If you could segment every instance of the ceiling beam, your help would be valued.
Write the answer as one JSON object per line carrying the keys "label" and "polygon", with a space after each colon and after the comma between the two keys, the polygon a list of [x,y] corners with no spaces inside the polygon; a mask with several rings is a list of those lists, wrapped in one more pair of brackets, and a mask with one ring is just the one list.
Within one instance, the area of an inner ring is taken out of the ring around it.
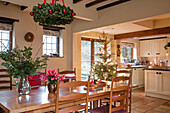
{"label": "ceiling beam", "polygon": [[84,6],[89,7],[90,7],[100,3],[103,2],[108,1],[106,0],[96,0],[94,1],[93,1],[89,3],[88,3]]}
{"label": "ceiling beam", "polygon": [[118,5],[122,3],[124,3],[129,1],[131,0],[117,0],[119,1],[115,1],[111,3],[105,5],[97,8],[96,10],[99,11],[113,6]]}
{"label": "ceiling beam", "polygon": [[20,6],[21,11],[25,10],[25,9],[29,7],[25,6]]}
{"label": "ceiling beam", "polygon": [[170,34],[170,27],[167,27],[163,28],[159,28],[151,30],[147,30],[134,32],[127,33],[114,35],[114,39],[116,40],[129,39],[135,38],[136,39],[143,37],[154,36],[162,35],[166,35]]}
{"label": "ceiling beam", "polygon": [[5,1],[3,3],[4,5],[8,5],[10,3]]}
{"label": "ceiling beam", "polygon": [[74,5],[75,4],[82,1],[84,0],[73,0]]}

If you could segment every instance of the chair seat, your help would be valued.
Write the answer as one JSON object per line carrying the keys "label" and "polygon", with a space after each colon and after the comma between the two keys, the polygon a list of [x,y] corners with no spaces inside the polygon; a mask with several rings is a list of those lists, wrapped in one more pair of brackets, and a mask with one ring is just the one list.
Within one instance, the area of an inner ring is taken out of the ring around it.
{"label": "chair seat", "polygon": [[[114,98],[118,97],[118,95],[117,95],[113,96],[111,97]],[[110,101],[110,97],[108,97],[104,99],[109,99]]]}
{"label": "chair seat", "polygon": [[66,74],[65,76],[66,80],[68,78],[75,78],[77,77],[73,74]]}
{"label": "chair seat", "polygon": [[[109,105],[104,105],[104,106],[93,109],[90,109],[89,112],[92,113],[109,113]],[[120,111],[111,112],[114,113],[126,113],[126,111],[124,110],[118,110]],[[113,109],[115,106],[112,106]]]}

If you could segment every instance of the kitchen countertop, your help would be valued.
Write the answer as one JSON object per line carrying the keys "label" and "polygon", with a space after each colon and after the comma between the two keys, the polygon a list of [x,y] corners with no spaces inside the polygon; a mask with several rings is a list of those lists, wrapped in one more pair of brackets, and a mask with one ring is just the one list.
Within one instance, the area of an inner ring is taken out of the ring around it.
{"label": "kitchen countertop", "polygon": [[170,71],[170,67],[147,67],[149,68],[145,68],[145,70],[153,70],[166,71]]}
{"label": "kitchen countertop", "polygon": [[[156,67],[152,66],[142,65],[138,65],[136,66],[126,67],[122,67],[122,69],[129,69],[140,68],[144,68],[146,70],[153,70],[166,71],[170,71],[170,66],[166,67],[162,67],[154,66]],[[121,68],[120,67],[120,69],[121,69]]]}

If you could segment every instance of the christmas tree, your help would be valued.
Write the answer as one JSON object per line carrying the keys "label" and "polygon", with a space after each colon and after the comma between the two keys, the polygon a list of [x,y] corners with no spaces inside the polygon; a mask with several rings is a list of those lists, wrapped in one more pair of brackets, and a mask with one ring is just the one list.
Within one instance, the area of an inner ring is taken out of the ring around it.
{"label": "christmas tree", "polygon": [[99,43],[102,45],[99,50],[101,52],[96,54],[94,54],[102,60],[98,61],[94,61],[92,67],[92,74],[95,75],[97,74],[98,75],[98,79],[105,80],[111,80],[112,78],[112,76],[115,71],[117,67],[117,64],[114,64],[112,59],[113,59],[114,54],[113,54],[110,52],[108,52],[110,48],[109,44],[110,44],[113,39],[114,38],[107,39],[107,36],[106,38],[104,32],[103,34],[103,38],[99,37],[100,39],[99,38]]}

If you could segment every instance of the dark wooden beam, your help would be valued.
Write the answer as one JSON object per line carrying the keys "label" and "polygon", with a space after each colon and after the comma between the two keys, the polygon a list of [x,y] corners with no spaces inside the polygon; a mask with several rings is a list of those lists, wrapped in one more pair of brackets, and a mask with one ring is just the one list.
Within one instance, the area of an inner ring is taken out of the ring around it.
{"label": "dark wooden beam", "polygon": [[110,7],[124,3],[129,1],[131,0],[118,0],[120,1],[115,1],[111,3],[105,5],[97,8],[96,10],[99,11]]}
{"label": "dark wooden beam", "polygon": [[5,1],[3,3],[4,5],[8,5],[10,3]]}
{"label": "dark wooden beam", "polygon": [[122,34],[118,34],[114,36],[114,39],[117,40],[128,39],[133,38],[137,39],[138,38],[152,36],[165,35],[170,34],[170,27],[166,27],[164,28],[159,28],[151,30],[147,30],[135,32],[126,33]]}
{"label": "dark wooden beam", "polygon": [[74,5],[75,4],[82,1],[84,0],[73,0]]}
{"label": "dark wooden beam", "polygon": [[20,6],[21,11],[25,10],[25,9],[29,7],[25,6]]}
{"label": "dark wooden beam", "polygon": [[19,22],[19,20],[15,19],[8,18],[4,17],[0,17],[0,22],[3,23],[9,24],[13,24],[13,22]]}
{"label": "dark wooden beam", "polygon": [[61,30],[66,28],[62,27],[50,26],[43,25],[43,29],[56,31],[60,31]]}
{"label": "dark wooden beam", "polygon": [[90,7],[100,3],[103,2],[108,1],[106,0],[96,0],[94,1],[93,1],[89,3],[88,3],[84,6],[89,7]]}

